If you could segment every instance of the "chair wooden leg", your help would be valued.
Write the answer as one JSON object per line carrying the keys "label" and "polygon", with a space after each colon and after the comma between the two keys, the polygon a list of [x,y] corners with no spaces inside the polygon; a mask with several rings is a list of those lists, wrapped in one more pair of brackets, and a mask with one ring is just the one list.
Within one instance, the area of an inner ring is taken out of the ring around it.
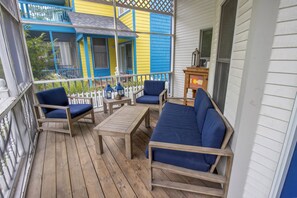
{"label": "chair wooden leg", "polygon": [[152,192],[153,188],[153,184],[152,186],[153,177],[153,173],[152,160],[152,149],[153,148],[149,147],[149,187]]}
{"label": "chair wooden leg", "polygon": [[233,156],[229,156],[231,157],[227,157],[226,170],[225,174],[227,179],[227,181],[223,187],[224,193],[223,197],[226,198],[227,198],[229,185],[231,173],[232,166],[233,160]]}
{"label": "chair wooden leg", "polygon": [[92,122],[94,125],[95,121],[94,110],[92,110],[91,115]]}
{"label": "chair wooden leg", "polygon": [[68,123],[70,124],[68,124],[70,136],[73,137],[73,125],[72,124],[74,123],[70,122]]}
{"label": "chair wooden leg", "polygon": [[35,106],[34,108],[34,112],[37,125],[37,128],[39,132],[40,132],[43,130],[39,128],[42,127],[42,123],[38,121],[41,117],[40,113],[39,108]]}

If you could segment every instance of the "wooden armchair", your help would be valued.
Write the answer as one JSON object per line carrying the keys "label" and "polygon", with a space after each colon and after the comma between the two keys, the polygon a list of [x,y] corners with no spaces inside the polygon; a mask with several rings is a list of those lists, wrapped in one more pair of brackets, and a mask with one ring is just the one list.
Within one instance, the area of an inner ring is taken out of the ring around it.
{"label": "wooden armchair", "polygon": [[[38,100],[39,104],[34,104],[34,111],[35,115],[38,125],[38,130],[48,130],[65,133],[69,133],[73,137],[73,123],[83,118],[90,119],[92,123],[95,123],[94,113],[93,106],[92,98],[80,97],[67,97],[66,93],[63,87],[59,87],[61,88],[57,88],[36,93],[36,96]],[[68,130],[62,129],[43,126],[42,124],[48,122],[60,122],[68,124]],[[88,102],[88,104],[81,104],[81,101]],[[86,117],[89,113],[92,117]]]}
{"label": "wooden armchair", "polygon": [[[233,151],[228,147],[228,143],[233,133],[233,129],[227,120],[220,111],[215,103],[210,98],[208,94],[202,90],[198,90],[197,95],[198,99],[195,99],[195,106],[193,107],[168,102],[165,106],[160,120],[157,125],[153,133],[147,149],[147,156],[149,160],[150,174],[149,178],[151,190],[154,186],[179,190],[219,197],[227,197],[233,159]],[[209,187],[155,179],[153,173],[153,169],[161,169],[169,172],[202,180],[219,184],[217,188],[213,187]],[[224,174],[215,174],[216,167],[222,158],[226,158],[226,164]]]}
{"label": "wooden armchair", "polygon": [[[143,104],[147,105],[154,106],[158,107],[159,111],[159,113],[160,115],[164,106],[167,101],[167,89],[165,89],[165,81],[161,81],[145,80],[144,83],[144,88],[134,93],[133,94],[133,100],[134,104]],[[138,97],[137,96],[137,95],[142,92],[142,96]]]}

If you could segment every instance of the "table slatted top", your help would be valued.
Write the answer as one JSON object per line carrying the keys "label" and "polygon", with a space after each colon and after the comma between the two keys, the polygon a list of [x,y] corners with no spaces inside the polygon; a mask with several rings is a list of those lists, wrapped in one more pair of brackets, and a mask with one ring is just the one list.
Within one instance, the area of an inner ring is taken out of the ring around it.
{"label": "table slatted top", "polygon": [[132,132],[135,127],[142,119],[145,115],[149,109],[149,107],[139,106],[124,106],[118,110],[94,128],[94,131],[101,131],[115,133],[113,132],[124,134],[128,134]]}

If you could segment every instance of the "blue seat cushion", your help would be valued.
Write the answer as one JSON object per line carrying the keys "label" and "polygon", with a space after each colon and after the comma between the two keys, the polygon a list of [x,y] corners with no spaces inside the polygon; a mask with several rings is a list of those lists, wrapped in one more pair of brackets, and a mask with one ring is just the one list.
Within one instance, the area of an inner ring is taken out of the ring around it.
{"label": "blue seat cushion", "polygon": [[157,81],[149,80],[145,80],[144,83],[144,95],[159,96],[161,92],[165,89],[165,81]]}
{"label": "blue seat cushion", "polygon": [[142,95],[144,96],[139,97],[136,99],[136,103],[151,104],[159,104],[159,96],[146,95]]}
{"label": "blue seat cushion", "polygon": [[195,109],[198,128],[201,133],[203,127],[207,111],[210,108],[214,108],[212,103],[208,95],[203,89],[199,88],[197,91],[197,93],[194,104],[194,109]]}
{"label": "blue seat cushion", "polygon": [[[225,125],[222,119],[218,113],[215,109],[211,108],[207,110],[206,118],[204,124],[201,136],[202,140],[202,146],[205,147],[217,148],[221,148],[222,143],[225,135],[226,129]],[[205,155],[205,159],[207,163],[211,165],[214,164],[217,156],[215,155]]]}
{"label": "blue seat cushion", "polygon": [[[93,108],[91,104],[70,104],[69,106],[70,110],[71,118],[74,118],[92,109]],[[44,115],[48,118],[62,118],[66,119],[67,118],[66,114],[66,110],[60,109],[56,109],[54,110],[49,112]]]}
{"label": "blue seat cushion", "polygon": [[[37,98],[40,104],[53,105],[64,106],[68,106],[69,104],[67,95],[63,87],[58,87],[60,88],[56,88],[48,90],[43,91],[36,93]],[[54,110],[55,109],[46,108],[42,108],[45,114]]]}
{"label": "blue seat cushion", "polygon": [[[193,107],[169,103],[166,103],[153,134],[152,133],[151,141],[154,141],[186,145],[201,146],[202,144],[201,139],[201,135],[198,130],[198,128],[195,117],[195,111]],[[153,149],[152,157],[154,161],[156,161],[190,169],[204,171],[209,171],[210,165],[206,162],[203,154],[187,152],[179,151],[175,151],[164,149]],[[148,156],[148,151],[146,151],[146,155]]]}

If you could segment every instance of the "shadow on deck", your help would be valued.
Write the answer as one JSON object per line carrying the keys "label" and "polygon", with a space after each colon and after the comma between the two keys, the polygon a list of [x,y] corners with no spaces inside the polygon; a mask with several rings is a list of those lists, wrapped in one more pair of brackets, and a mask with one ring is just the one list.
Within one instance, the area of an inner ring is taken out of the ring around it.
{"label": "shadow on deck", "polygon": [[[101,112],[96,113],[96,124],[80,123],[75,123],[74,128],[75,134],[73,138],[66,134],[57,133],[45,131],[40,133],[38,144],[29,182],[26,197],[77,197],[81,198],[86,197],[110,197],[114,198],[119,197],[158,197],[162,198],[187,197],[208,197],[201,195],[174,190],[155,187],[153,191],[149,191],[149,176],[148,161],[145,156],[145,150],[152,132],[158,119],[158,112],[151,109],[151,129],[146,129],[143,123],[133,137],[133,160],[127,160],[125,156],[125,147],[124,140],[116,137],[103,137],[103,146],[104,152],[101,156],[96,154],[94,140],[93,128],[107,117],[109,116]],[[206,185],[206,183],[196,179],[180,176],[164,171],[157,170],[154,174],[158,179],[163,179],[202,185]],[[55,123],[51,126],[60,127],[64,127],[59,123]],[[208,183],[207,186],[213,185]]]}

